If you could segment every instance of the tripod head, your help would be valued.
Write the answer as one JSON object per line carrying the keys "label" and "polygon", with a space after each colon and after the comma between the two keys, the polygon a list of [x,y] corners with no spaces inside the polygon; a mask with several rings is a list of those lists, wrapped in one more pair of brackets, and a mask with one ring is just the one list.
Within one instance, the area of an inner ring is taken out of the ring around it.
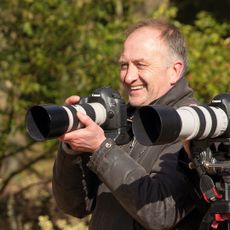
{"label": "tripod head", "polygon": [[199,230],[218,229],[230,230],[230,138],[218,138],[216,139],[208,139],[200,141],[195,140],[191,142],[191,149],[193,166],[194,166],[200,178],[200,190],[202,194],[205,201],[210,204],[210,208],[204,217]]}

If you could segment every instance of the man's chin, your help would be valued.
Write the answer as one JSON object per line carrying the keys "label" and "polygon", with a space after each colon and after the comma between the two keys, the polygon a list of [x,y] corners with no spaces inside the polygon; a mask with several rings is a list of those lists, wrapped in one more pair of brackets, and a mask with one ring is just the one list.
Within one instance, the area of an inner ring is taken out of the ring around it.
{"label": "man's chin", "polygon": [[146,104],[145,101],[145,97],[143,97],[143,92],[141,95],[140,92],[142,90],[139,90],[137,94],[137,92],[133,93],[135,92],[130,92],[129,95],[129,101],[130,105],[135,106],[133,107],[138,107],[142,106]]}
{"label": "man's chin", "polygon": [[144,105],[144,103],[139,100],[131,100],[130,98],[129,103],[130,105],[134,107],[140,107]]}

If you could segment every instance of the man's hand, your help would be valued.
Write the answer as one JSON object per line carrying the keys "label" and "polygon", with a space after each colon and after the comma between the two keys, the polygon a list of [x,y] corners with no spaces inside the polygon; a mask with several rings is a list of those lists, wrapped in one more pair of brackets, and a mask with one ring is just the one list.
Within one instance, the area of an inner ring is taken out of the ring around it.
{"label": "man's hand", "polygon": [[[98,125],[88,116],[79,111],[75,114],[78,118],[80,123],[82,124],[83,128],[78,129],[68,133],[66,133],[60,137],[59,136],[59,140],[69,144],[72,150],[82,152],[89,152],[93,153],[97,151],[104,140],[106,139],[103,129]],[[79,102],[80,98],[79,96],[71,96],[65,100],[66,105],[67,104],[75,104]]]}
{"label": "man's hand", "polygon": [[190,141],[188,140],[182,140],[182,143],[184,147],[185,151],[187,154],[190,160],[192,160],[192,154],[190,148]]}

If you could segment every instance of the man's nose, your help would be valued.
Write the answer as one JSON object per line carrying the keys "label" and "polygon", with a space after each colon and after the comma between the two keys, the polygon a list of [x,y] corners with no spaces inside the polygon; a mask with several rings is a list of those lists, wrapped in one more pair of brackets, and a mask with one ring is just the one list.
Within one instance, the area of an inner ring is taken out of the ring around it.
{"label": "man's nose", "polygon": [[124,81],[126,84],[130,84],[136,80],[138,79],[138,71],[137,67],[133,64],[130,64],[128,68],[125,76]]}

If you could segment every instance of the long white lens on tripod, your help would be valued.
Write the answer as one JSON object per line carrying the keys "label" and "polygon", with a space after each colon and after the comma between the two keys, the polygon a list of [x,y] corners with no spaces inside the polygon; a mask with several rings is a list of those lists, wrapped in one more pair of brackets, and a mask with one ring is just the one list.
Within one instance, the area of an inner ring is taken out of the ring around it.
{"label": "long white lens on tripod", "polygon": [[174,141],[179,138],[188,140],[195,139],[201,139],[218,137],[224,133],[228,127],[228,117],[224,110],[218,107],[210,106],[184,106],[177,109],[167,106],[154,105],[156,106],[145,106],[138,109],[134,115],[132,128],[136,138],[141,144],[146,145],[153,145],[169,143]]}
{"label": "long white lens on tripod", "polygon": [[211,138],[217,137],[224,133],[224,132],[227,128],[228,124],[228,118],[225,112],[221,109],[217,107],[209,106],[210,107],[199,106],[195,106],[191,107],[187,106],[185,106],[178,109],[177,110],[178,113],[180,117],[182,125],[181,130],[179,137],[188,140],[195,139],[193,138],[200,139],[204,139],[208,137]]}

